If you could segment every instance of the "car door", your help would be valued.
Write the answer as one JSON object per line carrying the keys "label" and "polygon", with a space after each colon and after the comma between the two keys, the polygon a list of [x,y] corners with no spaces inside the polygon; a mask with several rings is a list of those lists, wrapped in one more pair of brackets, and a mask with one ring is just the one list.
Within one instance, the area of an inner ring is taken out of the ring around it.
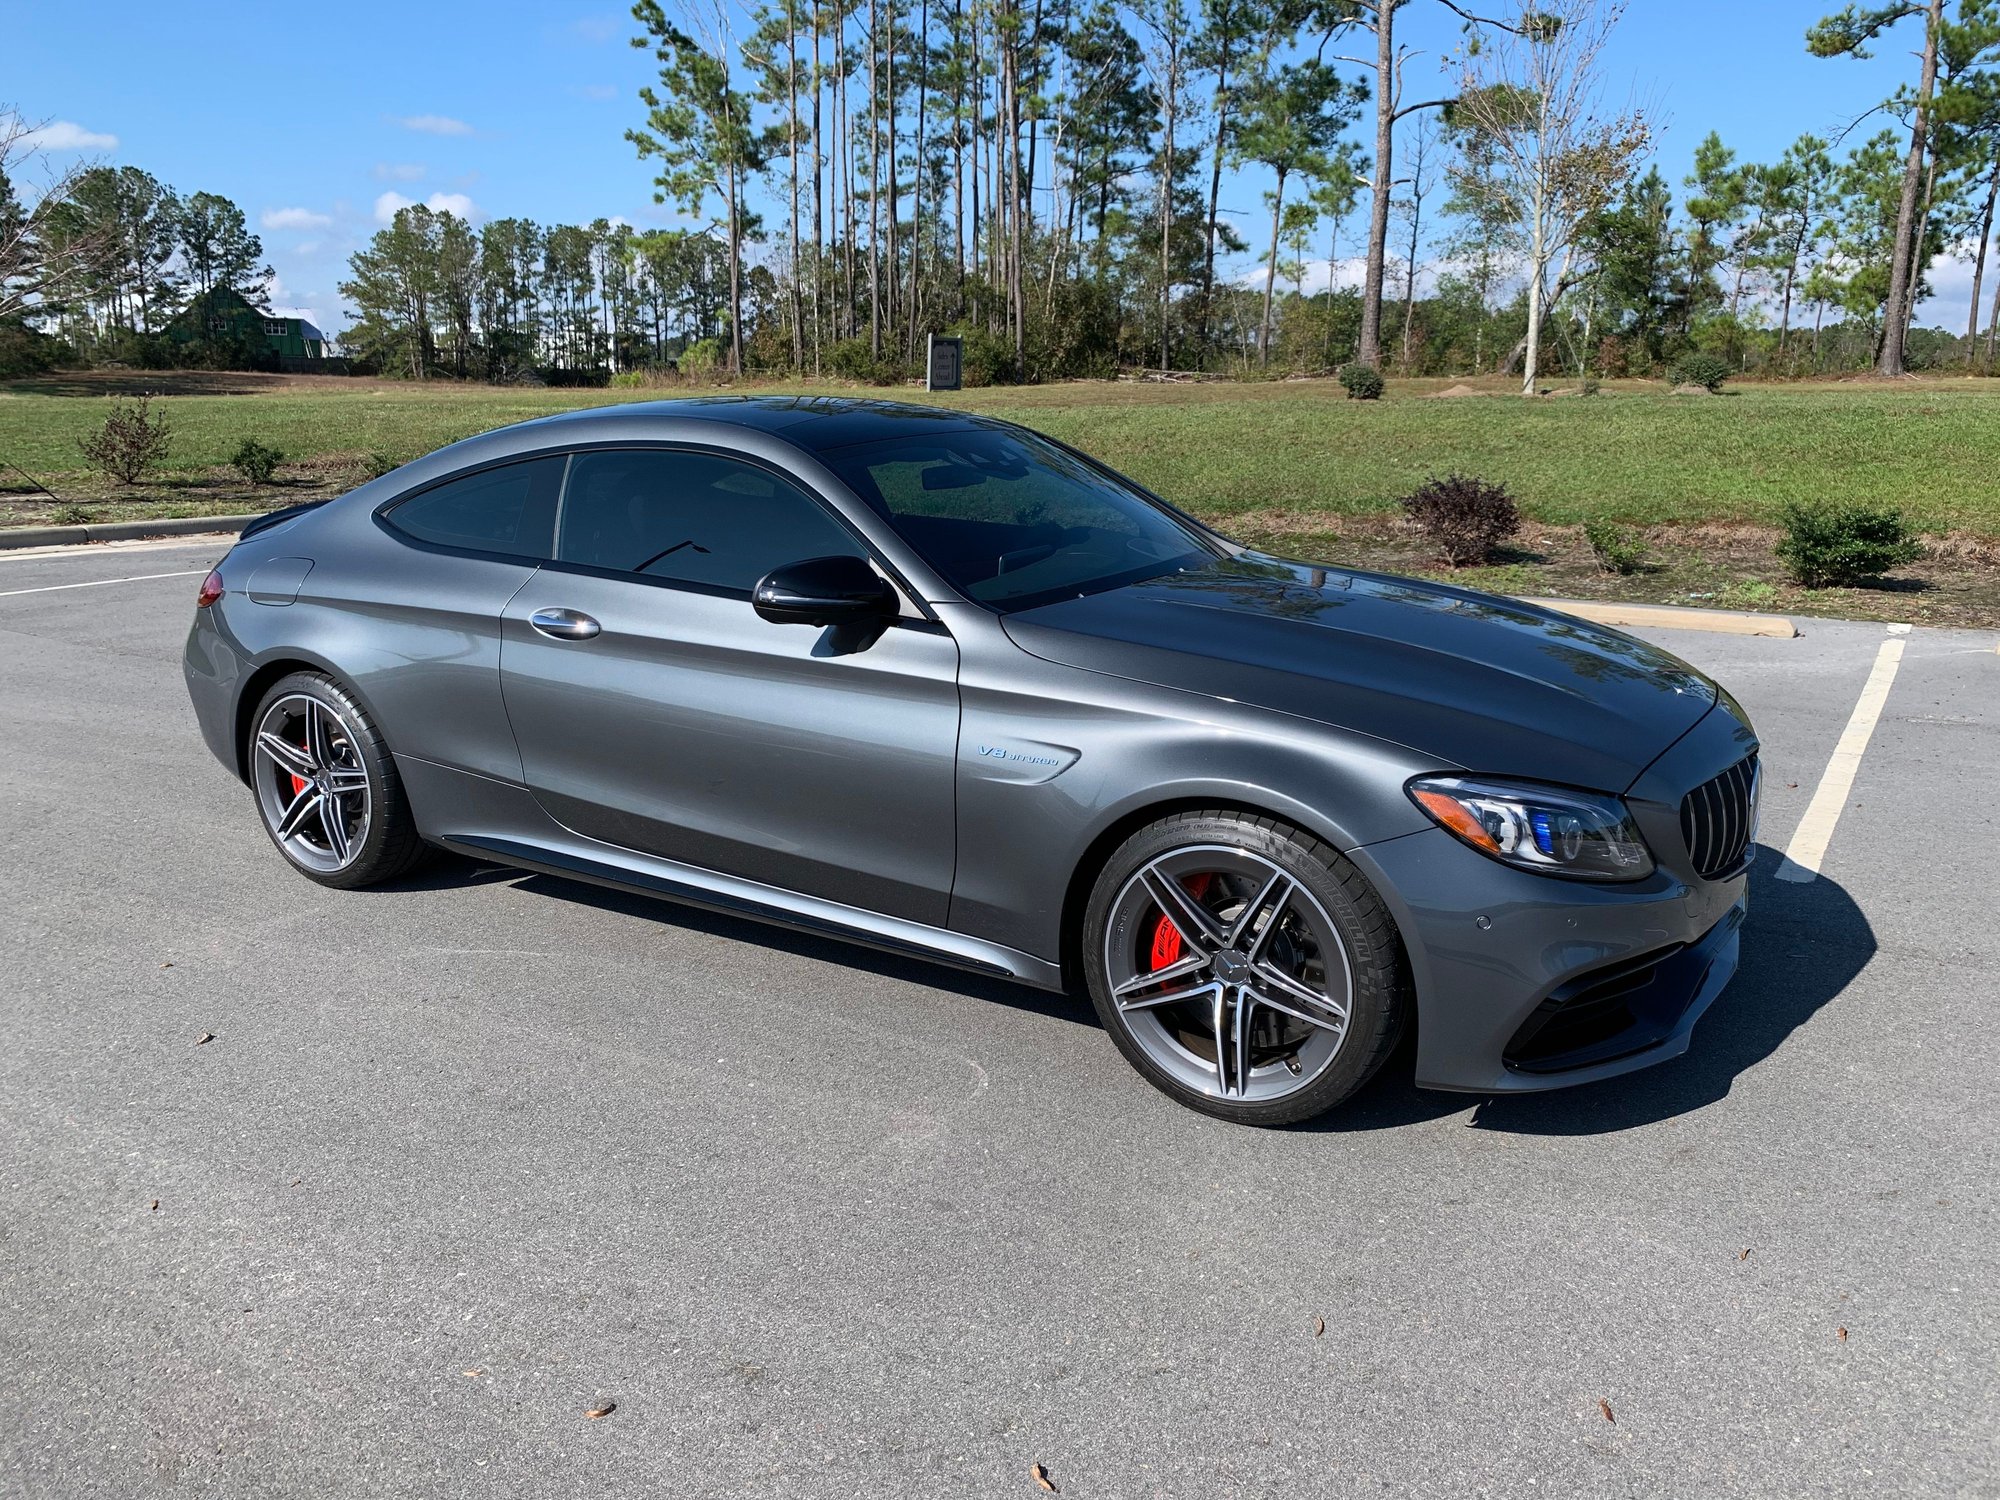
{"label": "car door", "polygon": [[558,516],[556,557],[508,604],[502,624],[501,683],[529,787],[558,822],[593,839],[877,912],[943,925],[954,867],[954,767],[959,718],[956,644],[937,622],[912,616],[857,642],[849,632],[763,621],[750,604],[751,585],[772,568],[814,556],[868,554],[864,544],[817,498],[777,471],[736,456],[689,448],[616,448],[573,454]]}
{"label": "car door", "polygon": [[411,490],[376,512],[399,547],[336,550],[313,565],[300,604],[310,610],[316,601],[337,605],[327,649],[366,696],[400,755],[507,781],[519,781],[522,766],[501,697],[498,668],[502,608],[549,558],[565,460],[561,454],[487,463]]}

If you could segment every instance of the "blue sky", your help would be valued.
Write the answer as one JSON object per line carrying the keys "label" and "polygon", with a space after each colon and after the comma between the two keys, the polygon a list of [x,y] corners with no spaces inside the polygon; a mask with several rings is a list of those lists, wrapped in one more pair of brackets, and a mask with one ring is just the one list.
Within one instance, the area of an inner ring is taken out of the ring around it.
{"label": "blue sky", "polygon": [[[550,223],[620,216],[640,226],[676,220],[651,202],[650,173],[621,135],[642,113],[635,91],[650,77],[650,55],[628,46],[634,28],[624,7],[577,3],[349,3],[336,7],[207,3],[167,16],[157,5],[6,0],[0,15],[11,63],[0,97],[31,120],[60,122],[68,151],[144,167],[182,191],[213,190],[237,200],[258,228],[278,276],[275,303],[310,310],[332,328],[344,323],[336,290],[348,257],[400,200],[433,201],[480,219],[520,214]],[[1802,36],[1835,0],[1632,0],[1607,60],[1615,100],[1629,93],[1665,117],[1657,161],[1673,181],[1685,175],[1695,143],[1712,127],[1746,159],[1772,159],[1803,130],[1831,135],[1878,102],[1913,68],[1906,38],[1868,62],[1810,58]],[[1403,41],[1427,53],[1409,64],[1409,88],[1429,92],[1459,34],[1457,21],[1431,0],[1412,0],[1399,26]],[[1946,265],[1933,274],[1940,294],[1923,315],[1962,329],[1969,272]],[[1265,223],[1260,181],[1246,173],[1225,183],[1224,208],[1247,225]]]}

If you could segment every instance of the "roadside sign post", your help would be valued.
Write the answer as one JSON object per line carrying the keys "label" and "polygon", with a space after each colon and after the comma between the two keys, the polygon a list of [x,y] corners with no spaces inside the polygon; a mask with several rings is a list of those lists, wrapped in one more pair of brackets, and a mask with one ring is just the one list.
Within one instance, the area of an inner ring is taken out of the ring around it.
{"label": "roadside sign post", "polygon": [[962,389],[962,337],[931,333],[928,338],[926,391],[948,391]]}

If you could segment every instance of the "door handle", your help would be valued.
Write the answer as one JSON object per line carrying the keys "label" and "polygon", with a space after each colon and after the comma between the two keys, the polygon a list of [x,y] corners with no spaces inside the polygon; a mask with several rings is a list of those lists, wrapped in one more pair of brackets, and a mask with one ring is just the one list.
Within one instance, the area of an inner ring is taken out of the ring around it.
{"label": "door handle", "polygon": [[565,608],[542,608],[534,611],[530,617],[530,625],[543,635],[562,640],[587,640],[600,634],[601,626],[597,620],[579,611]]}

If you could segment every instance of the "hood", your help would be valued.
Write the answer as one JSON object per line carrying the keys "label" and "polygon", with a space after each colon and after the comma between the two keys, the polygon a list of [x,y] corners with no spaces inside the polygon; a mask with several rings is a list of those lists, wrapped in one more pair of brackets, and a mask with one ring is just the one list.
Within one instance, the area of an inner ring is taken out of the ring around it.
{"label": "hood", "polygon": [[1018,646],[1050,661],[1297,715],[1407,746],[1449,767],[1620,792],[1715,705],[1716,686],[1670,654],[1622,633],[1509,599],[1416,580],[1318,567],[1248,553],[1189,571],[1009,615],[1004,626]]}

